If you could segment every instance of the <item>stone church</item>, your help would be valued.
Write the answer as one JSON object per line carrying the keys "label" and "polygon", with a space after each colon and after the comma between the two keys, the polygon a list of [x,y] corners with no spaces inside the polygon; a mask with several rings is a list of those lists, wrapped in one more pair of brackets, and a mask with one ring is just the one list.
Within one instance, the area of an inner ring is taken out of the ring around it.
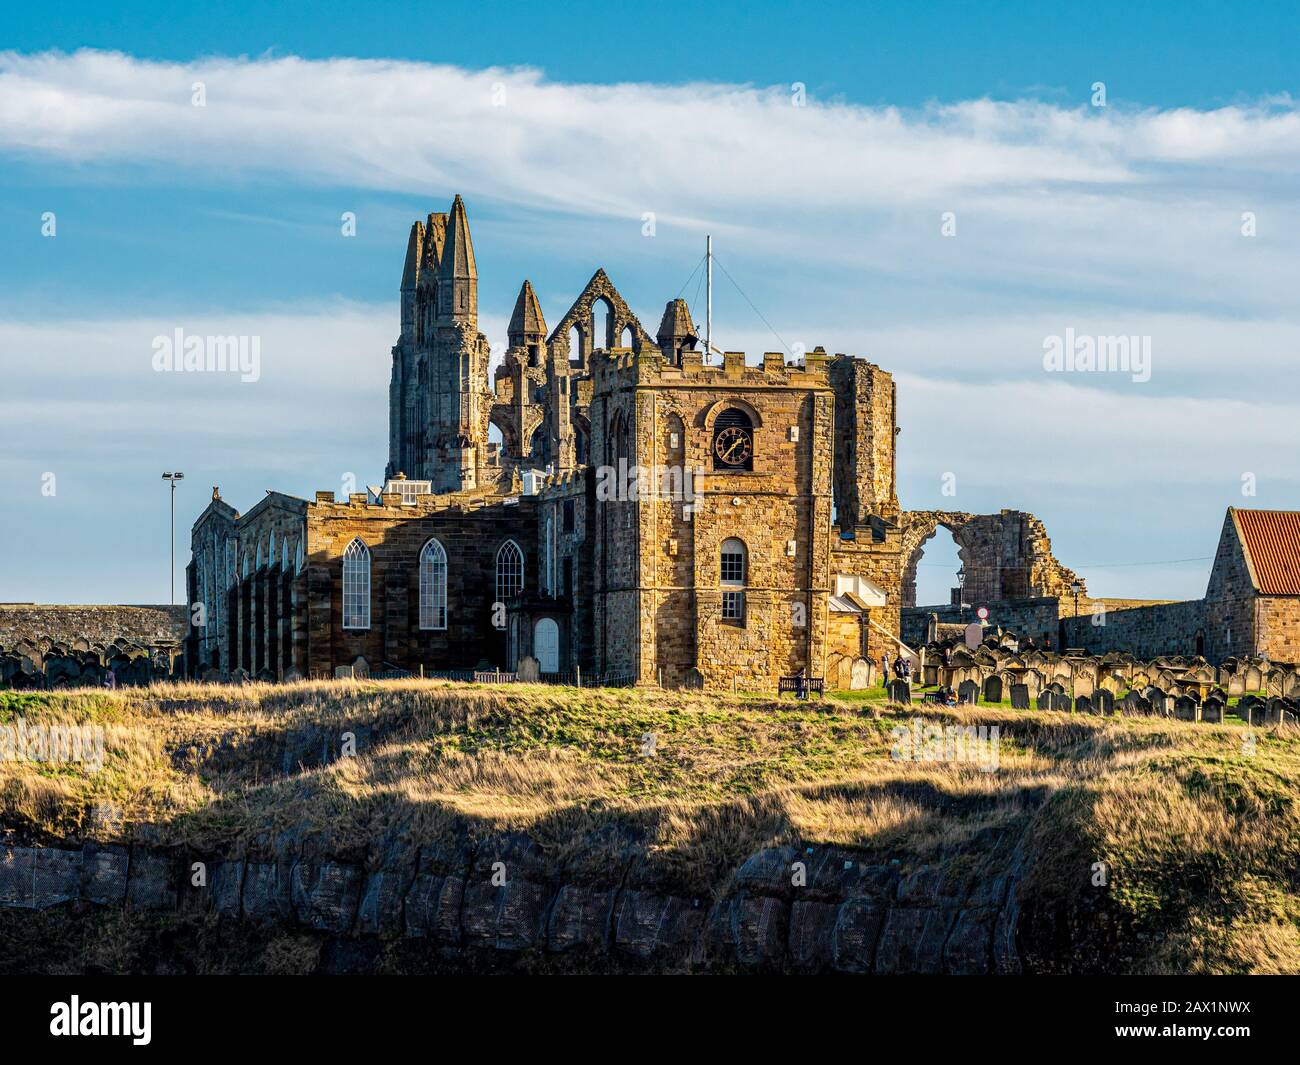
{"label": "stone church", "polygon": [[310,500],[272,492],[241,514],[217,492],[193,526],[188,596],[196,619],[186,644],[190,675],[279,679],[360,669],[430,674],[536,664],[543,674],[577,674],[604,682],[773,689],[781,676],[823,677],[830,688],[866,683],[865,659],[896,651],[904,564],[895,471],[895,387],[891,375],[864,360],[817,349],[795,364],[774,352],[751,364],[741,352],[705,352],[686,302],[668,301],[653,337],[600,269],[550,330],[533,286],[524,280],[508,328],[508,349],[493,370],[488,339],[478,328],[478,272],[466,206],[458,195],[447,213],[434,213],[411,227],[402,275],[400,336],[392,349],[389,458],[383,484],[342,499],[323,491]]}

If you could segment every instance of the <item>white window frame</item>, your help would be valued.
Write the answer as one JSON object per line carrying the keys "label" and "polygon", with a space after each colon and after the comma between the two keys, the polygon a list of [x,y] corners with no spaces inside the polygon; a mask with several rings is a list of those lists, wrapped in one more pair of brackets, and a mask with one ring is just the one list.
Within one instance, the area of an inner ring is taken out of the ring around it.
{"label": "white window frame", "polygon": [[[508,539],[499,547],[496,558],[495,602],[502,603],[512,596],[521,594],[525,586],[524,577],[524,554],[518,544],[512,539]],[[517,570],[518,586],[512,589],[508,584],[503,585],[503,576],[508,578],[514,576],[509,571],[503,573],[503,565],[510,565],[510,558],[517,558],[518,562]]]}
{"label": "white window frame", "polygon": [[447,629],[447,555],[444,546],[435,538],[430,538],[422,548],[419,557],[419,629],[426,631],[441,631]]}
{"label": "white window frame", "polygon": [[371,626],[371,560],[369,548],[358,536],[352,540],[344,551],[342,567],[342,595],[343,617],[342,627],[346,630],[368,630]]}
{"label": "white window frame", "polygon": [[[746,608],[744,591],[748,575],[748,554],[747,547],[743,541],[737,538],[727,538],[721,545],[719,555],[719,577],[722,590],[721,615],[723,621],[744,625]],[[735,563],[728,560],[739,556],[739,578],[734,577]],[[729,568],[733,575],[729,577],[725,576]]]}

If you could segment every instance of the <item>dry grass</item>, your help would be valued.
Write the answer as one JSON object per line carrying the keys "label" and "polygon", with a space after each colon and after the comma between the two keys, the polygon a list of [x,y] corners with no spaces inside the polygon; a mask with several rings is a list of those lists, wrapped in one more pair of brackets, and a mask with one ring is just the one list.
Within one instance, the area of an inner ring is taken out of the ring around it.
{"label": "dry grass", "polygon": [[[473,687],[415,682],[322,682],[220,689],[182,684],[137,690],[0,695],[0,719],[95,724],[105,729],[107,756],[101,772],[20,762],[0,763],[0,824],[19,838],[45,840],[130,836],[223,850],[257,846],[285,831],[302,831],[332,853],[374,854],[382,841],[431,842],[456,834],[524,830],[539,841],[556,864],[597,869],[632,849],[685,883],[718,890],[723,872],[763,845],[833,842],[911,861],[966,861],[996,872],[1019,841],[1034,861],[1027,889],[1044,904],[1102,904],[1123,932],[1126,967],[1166,971],[1300,971],[1300,813],[1300,736],[1292,729],[1256,731],[1250,752],[1242,728],[987,708],[907,708],[836,700],[814,703],[639,690],[582,691],[538,686]],[[892,730],[917,718],[928,724],[988,725],[1000,728],[999,769],[989,774],[973,764],[891,758]],[[1094,887],[1096,863],[1105,863],[1106,886]],[[356,756],[339,757],[351,735]]]}

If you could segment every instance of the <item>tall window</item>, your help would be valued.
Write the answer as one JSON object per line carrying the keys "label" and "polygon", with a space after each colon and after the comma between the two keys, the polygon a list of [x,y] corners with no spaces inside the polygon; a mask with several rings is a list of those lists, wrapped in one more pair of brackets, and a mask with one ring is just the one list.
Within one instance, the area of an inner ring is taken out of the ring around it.
{"label": "tall window", "polygon": [[555,563],[556,547],[553,515],[548,515],[545,524],[545,559],[544,574],[545,590],[549,595],[554,596],[556,592],[555,581]]}
{"label": "tall window", "polygon": [[720,554],[720,583],[722,587],[722,619],[743,624],[745,613],[744,588],[747,576],[747,552],[743,541],[734,538],[723,541]]}
{"label": "tall window", "polygon": [[430,539],[423,547],[419,560],[419,593],[420,629],[425,630],[444,630],[447,626],[447,560],[445,550],[436,539]]}
{"label": "tall window", "polygon": [[519,594],[523,588],[523,553],[515,542],[511,540],[503,544],[497,553],[496,564],[496,602],[502,602]]}
{"label": "tall window", "polygon": [[343,628],[348,629],[369,629],[371,613],[370,600],[370,553],[360,538],[353,540],[344,552],[343,561]]}

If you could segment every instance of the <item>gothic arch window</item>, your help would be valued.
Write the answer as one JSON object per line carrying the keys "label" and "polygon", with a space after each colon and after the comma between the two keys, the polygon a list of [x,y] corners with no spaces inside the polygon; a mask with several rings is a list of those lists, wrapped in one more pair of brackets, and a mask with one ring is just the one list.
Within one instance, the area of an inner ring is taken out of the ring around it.
{"label": "gothic arch window", "polygon": [[735,407],[728,407],[719,414],[714,422],[712,447],[713,469],[723,471],[752,470],[754,449],[753,423],[745,411]]}
{"label": "gothic arch window", "polygon": [[523,561],[523,552],[513,540],[508,540],[499,548],[496,558],[496,602],[503,602],[519,594],[523,589],[524,584]]}
{"label": "gothic arch window", "polygon": [[356,538],[348,546],[343,555],[343,628],[348,629],[369,629],[371,621],[370,582],[371,571],[369,550],[360,539]]}
{"label": "gothic arch window", "polygon": [[745,618],[745,587],[747,579],[748,562],[746,545],[740,539],[730,538],[723,542],[720,552],[720,582],[722,589],[722,620],[743,625]]}
{"label": "gothic arch window", "polygon": [[445,630],[447,626],[447,558],[445,550],[438,540],[430,539],[424,546],[419,557],[419,625],[422,630]]}
{"label": "gothic arch window", "polygon": [[544,576],[545,591],[552,596],[556,594],[555,571],[556,545],[554,519],[553,515],[548,515],[545,522],[544,551],[545,551]]}

